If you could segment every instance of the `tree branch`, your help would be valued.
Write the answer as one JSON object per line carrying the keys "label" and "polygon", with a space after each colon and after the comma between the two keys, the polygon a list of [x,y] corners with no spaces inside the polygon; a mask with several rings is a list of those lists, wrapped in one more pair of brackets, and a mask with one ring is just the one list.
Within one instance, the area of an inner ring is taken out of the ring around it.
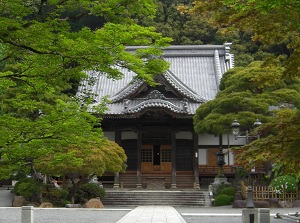
{"label": "tree branch", "polygon": [[37,50],[29,46],[24,45],[22,44],[18,44],[8,40],[6,40],[2,38],[2,41],[6,43],[20,48],[25,49],[38,54],[42,54],[57,55],[57,53],[49,52],[45,52]]}

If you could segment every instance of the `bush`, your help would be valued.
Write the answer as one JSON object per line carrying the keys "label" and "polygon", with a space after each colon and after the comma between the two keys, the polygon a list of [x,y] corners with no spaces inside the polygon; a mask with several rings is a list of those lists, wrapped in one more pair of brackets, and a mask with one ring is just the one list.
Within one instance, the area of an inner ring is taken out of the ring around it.
{"label": "bush", "polygon": [[226,195],[234,197],[236,192],[236,188],[232,187],[227,187],[223,189],[222,189],[220,194],[226,194]]}
{"label": "bush", "polygon": [[14,189],[14,193],[19,196],[23,196],[26,200],[32,201],[35,199],[33,199],[34,197],[38,198],[41,192],[41,183],[38,182],[32,178],[25,178],[20,180],[15,184]]}
{"label": "bush", "polygon": [[102,188],[100,188],[98,184],[88,183],[89,184],[85,184],[81,185],[79,189],[76,193],[74,198],[74,202],[77,203],[81,203],[81,204],[86,202],[86,201],[90,199],[99,197],[101,199],[103,198],[105,194],[105,190]]}
{"label": "bush", "polygon": [[283,193],[284,189],[287,192],[295,192],[297,189],[297,182],[295,177],[288,175],[284,176],[280,176],[273,179],[270,184],[271,187],[275,187],[276,189],[276,193]]}
{"label": "bush", "polygon": [[226,188],[231,187],[231,186],[232,185],[223,183],[218,185],[217,185],[214,195],[216,196],[220,195],[222,191]]}
{"label": "bush", "polygon": [[69,192],[67,190],[61,189],[57,189],[52,186],[54,185],[44,185],[42,193],[43,200],[46,201],[51,202],[53,205],[58,206],[65,206],[66,203],[70,203],[71,202],[67,201],[67,197]]}
{"label": "bush", "polygon": [[233,200],[233,197],[225,194],[221,194],[219,195],[215,198],[214,205],[215,206],[221,206],[228,205],[232,204]]}

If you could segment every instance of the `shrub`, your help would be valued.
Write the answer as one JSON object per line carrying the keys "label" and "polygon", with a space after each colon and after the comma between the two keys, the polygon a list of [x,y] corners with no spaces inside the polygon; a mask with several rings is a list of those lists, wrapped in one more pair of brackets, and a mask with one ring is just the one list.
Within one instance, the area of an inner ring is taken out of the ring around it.
{"label": "shrub", "polygon": [[41,183],[38,182],[32,178],[25,178],[20,180],[15,184],[14,189],[14,191],[16,195],[22,196],[27,200],[31,201],[33,200],[32,198],[37,196],[40,195],[41,191]]}
{"label": "shrub", "polygon": [[214,195],[216,196],[220,195],[222,191],[226,188],[231,187],[230,184],[227,184],[224,183],[217,185]]}
{"label": "shrub", "polygon": [[100,188],[98,184],[88,183],[89,184],[85,184],[81,185],[79,189],[76,193],[74,198],[74,202],[77,203],[85,203],[87,200],[98,197],[101,199],[103,198],[105,194],[105,190],[102,188]]}
{"label": "shrub", "polygon": [[215,198],[214,205],[215,206],[219,206],[230,205],[232,203],[233,199],[233,197],[225,194],[221,194],[219,195]]}
{"label": "shrub", "polygon": [[236,188],[232,187],[227,187],[223,189],[222,189],[220,194],[226,194],[226,195],[234,197],[236,192]]}
{"label": "shrub", "polygon": [[247,177],[247,173],[245,169],[242,167],[236,167],[236,171],[239,177],[242,178],[246,178]]}
{"label": "shrub", "polygon": [[61,189],[57,189],[55,188],[51,185],[44,185],[42,193],[43,200],[46,201],[51,202],[53,205],[58,206],[65,206],[65,203],[71,203],[67,201],[67,197],[69,192],[67,190]]}
{"label": "shrub", "polygon": [[273,179],[270,184],[271,187],[275,187],[276,189],[276,193],[283,193],[284,189],[287,192],[295,192],[297,189],[297,182],[295,177],[288,175],[284,175],[286,176],[280,176]]}

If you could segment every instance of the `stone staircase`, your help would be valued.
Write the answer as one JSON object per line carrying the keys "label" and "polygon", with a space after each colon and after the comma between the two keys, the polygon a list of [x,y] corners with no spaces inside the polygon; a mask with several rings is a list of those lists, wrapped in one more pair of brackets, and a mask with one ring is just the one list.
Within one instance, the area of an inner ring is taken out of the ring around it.
{"label": "stone staircase", "polygon": [[[147,174],[142,174],[141,181],[143,190],[144,189],[170,189],[171,187],[171,174],[169,173],[145,173]],[[184,189],[193,189],[194,187],[194,175],[192,171],[177,171],[176,174],[176,180],[177,188]],[[132,188],[130,189],[136,188],[137,180],[137,176],[136,171],[128,171],[125,173],[120,173],[120,178],[119,180],[122,188]],[[153,181],[156,181],[160,181],[161,184],[160,187],[156,188],[152,185]]]}
{"label": "stone staircase", "polygon": [[155,190],[130,190],[118,189],[120,190],[112,189],[107,189],[104,198],[100,201],[106,206],[116,205],[117,206],[129,206],[152,205],[159,205],[182,206],[208,206],[209,204],[208,191],[204,190],[159,190],[161,191]]}

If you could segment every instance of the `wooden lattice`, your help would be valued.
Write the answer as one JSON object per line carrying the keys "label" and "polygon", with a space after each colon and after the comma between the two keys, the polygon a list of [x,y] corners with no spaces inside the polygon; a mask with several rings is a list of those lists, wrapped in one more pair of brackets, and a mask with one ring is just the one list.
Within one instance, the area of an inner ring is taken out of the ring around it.
{"label": "wooden lattice", "polygon": [[[273,198],[276,199],[278,199],[280,201],[287,201],[292,202],[299,199],[299,191],[293,192],[286,192],[284,189],[282,193],[278,193],[276,190],[276,188],[267,186],[254,186],[252,187],[253,191],[253,199],[256,201],[266,201]],[[242,180],[242,194],[245,199],[247,196],[247,186]]]}

